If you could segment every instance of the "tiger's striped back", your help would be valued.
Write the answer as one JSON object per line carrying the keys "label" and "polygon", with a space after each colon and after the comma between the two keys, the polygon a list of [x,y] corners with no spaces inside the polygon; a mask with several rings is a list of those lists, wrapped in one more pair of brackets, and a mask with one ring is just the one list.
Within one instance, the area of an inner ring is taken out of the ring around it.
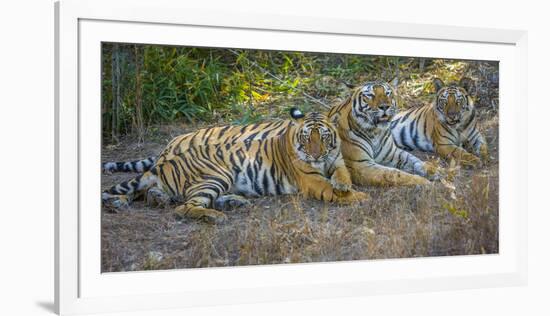
{"label": "tiger's striped back", "polygon": [[203,144],[227,143],[228,140],[233,143],[247,140],[262,139],[279,135],[285,129],[286,125],[284,120],[276,120],[276,121],[240,126],[230,125],[218,127],[218,126],[200,129],[195,132],[180,135],[171,140],[169,143],[158,156],[153,156],[143,159],[131,161],[107,162],[102,164],[102,170],[105,172],[144,172],[149,170],[154,166],[157,161],[161,162],[172,157],[188,146],[199,146]]}
{"label": "tiger's striped back", "polygon": [[223,144],[224,150],[229,150],[236,144],[243,142],[249,142],[255,140],[263,140],[268,138],[277,137],[283,134],[293,122],[289,120],[275,120],[275,121],[246,125],[230,125],[218,127],[213,127],[201,129],[195,132],[181,135],[173,138],[161,153],[157,159],[157,163],[161,163],[172,158],[188,148],[193,147],[199,147],[206,144],[210,145]]}

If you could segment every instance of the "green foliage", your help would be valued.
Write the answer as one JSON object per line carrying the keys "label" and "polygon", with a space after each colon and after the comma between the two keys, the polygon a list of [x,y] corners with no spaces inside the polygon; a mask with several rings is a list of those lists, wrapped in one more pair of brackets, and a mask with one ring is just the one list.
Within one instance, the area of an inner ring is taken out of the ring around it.
{"label": "green foliage", "polygon": [[234,103],[231,108],[231,112],[234,118],[232,121],[233,124],[242,125],[250,124],[259,122],[262,118],[262,115],[254,110],[253,108],[250,108]]}
{"label": "green foliage", "polygon": [[328,105],[346,96],[349,91],[342,83],[359,85],[368,80],[380,79],[389,81],[393,78],[413,79],[415,91],[426,92],[430,87],[429,81],[422,79],[424,67],[438,67],[437,72],[443,80],[455,79],[463,73],[467,63],[402,57],[250,50],[104,43],[102,47],[102,107],[104,140],[116,142],[119,135],[135,132],[142,133],[159,124],[179,122],[229,122],[237,124],[245,124],[271,117],[286,117],[288,107],[297,106],[306,110],[323,109],[320,104]]}

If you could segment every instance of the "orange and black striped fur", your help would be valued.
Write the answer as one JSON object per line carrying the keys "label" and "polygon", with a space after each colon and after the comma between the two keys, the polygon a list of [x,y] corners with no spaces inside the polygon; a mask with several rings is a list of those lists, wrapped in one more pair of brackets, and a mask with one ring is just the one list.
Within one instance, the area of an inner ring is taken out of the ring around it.
{"label": "orange and black striped fur", "polygon": [[171,201],[178,201],[182,204],[175,209],[178,215],[193,218],[219,221],[225,219],[225,214],[213,208],[223,209],[226,205],[235,206],[248,203],[242,196],[253,197],[265,195],[274,195],[300,193],[305,196],[325,201],[347,203],[366,199],[367,194],[352,190],[350,174],[345,166],[340,149],[340,141],[336,129],[324,114],[312,113],[305,116],[293,108],[292,115],[294,119],[253,125],[216,127],[204,129],[177,137],[169,144],[150,170],[133,179],[115,186],[103,193],[103,201],[116,206],[130,201],[136,194],[148,192],[147,197],[164,202]]}
{"label": "orange and black striped fur", "polygon": [[434,103],[402,112],[395,116],[391,124],[392,134],[398,146],[410,150],[418,150],[437,153],[438,156],[448,159],[454,159],[464,166],[475,167],[481,166],[482,162],[488,160],[488,151],[486,141],[478,129],[476,115],[473,100],[470,95],[473,88],[473,80],[464,77],[458,84],[453,83],[447,86],[438,78],[433,81],[437,91]]}
{"label": "orange and black striped fur", "polygon": [[355,89],[349,98],[330,110],[329,115],[330,119],[337,122],[340,136],[342,140],[342,151],[345,162],[352,176],[353,183],[361,185],[413,185],[430,183],[427,178],[435,178],[437,168],[428,163],[422,161],[410,153],[396,146],[391,134],[389,123],[397,111],[396,97],[393,89],[388,83],[380,81],[371,81]]}

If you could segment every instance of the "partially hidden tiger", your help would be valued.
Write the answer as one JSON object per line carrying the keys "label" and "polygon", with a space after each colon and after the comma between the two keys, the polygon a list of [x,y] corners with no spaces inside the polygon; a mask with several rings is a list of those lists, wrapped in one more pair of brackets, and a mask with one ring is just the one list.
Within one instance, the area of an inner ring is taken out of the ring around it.
{"label": "partially hidden tiger", "polygon": [[134,178],[114,186],[102,193],[102,203],[112,207],[124,207],[139,195],[144,196],[151,203],[180,203],[174,210],[178,216],[215,222],[223,222],[227,217],[221,210],[250,203],[245,197],[256,197],[265,195],[300,194],[308,198],[340,203],[353,203],[368,199],[367,193],[353,190],[350,176],[341,153],[341,142],[336,128],[326,115],[314,112],[305,115],[294,107],[291,111],[291,119],[240,126],[229,126],[207,128],[175,137],[158,157],[127,163],[105,163],[102,168],[109,171],[137,171],[142,173]]}
{"label": "partially hidden tiger", "polygon": [[478,126],[474,102],[471,96],[475,84],[472,79],[464,77],[457,83],[451,83],[447,85],[439,78],[432,80],[436,90],[434,102],[423,106],[407,110],[396,115],[391,122],[392,135],[399,147],[409,150],[418,150],[426,152],[434,152],[440,157],[448,160],[452,159],[466,167],[479,167],[489,159],[487,143]]}
{"label": "partially hidden tiger", "polygon": [[331,108],[328,114],[332,121],[336,121],[342,142],[342,151],[345,162],[352,176],[353,183],[360,185],[391,186],[400,185],[425,185],[431,183],[430,180],[436,180],[439,176],[438,165],[423,161],[409,152],[398,147],[394,141],[390,128],[390,123],[397,111],[397,97],[391,83],[379,80],[367,82],[361,86],[354,88],[349,97],[339,104]]}

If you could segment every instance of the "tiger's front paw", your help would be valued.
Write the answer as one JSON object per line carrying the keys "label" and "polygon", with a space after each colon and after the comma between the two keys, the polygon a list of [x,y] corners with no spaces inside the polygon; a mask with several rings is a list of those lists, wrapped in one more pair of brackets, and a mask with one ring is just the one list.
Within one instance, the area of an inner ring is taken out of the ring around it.
{"label": "tiger's front paw", "polygon": [[212,209],[205,208],[201,207],[193,207],[195,206],[187,207],[185,204],[180,206],[176,207],[174,212],[176,219],[180,219],[187,218],[204,221],[204,222],[212,224],[220,224],[227,221],[227,216],[222,212]]}
{"label": "tiger's front paw", "polygon": [[331,177],[331,186],[332,186],[334,190],[341,192],[346,192],[350,191],[352,186],[351,181],[350,183],[340,182],[333,177],[332,179]]}
{"label": "tiger's front paw", "polygon": [[337,193],[338,199],[337,197],[337,202],[342,204],[346,204],[357,203],[359,202],[368,200],[370,198],[368,194],[364,192],[358,191],[351,189],[351,190],[347,192]]}
{"label": "tiger's front paw", "polygon": [[347,192],[351,190],[352,186],[352,182],[348,172],[345,168],[342,168],[335,171],[330,180],[330,183],[332,187],[335,191],[342,192]]}
{"label": "tiger's front paw", "polygon": [[422,176],[421,176],[400,171],[393,171],[384,175],[384,179],[381,185],[390,186],[398,186],[402,185],[405,186],[426,185],[431,183],[429,180]]}
{"label": "tiger's front paw", "polygon": [[462,166],[468,169],[479,168],[483,166],[483,163],[481,159],[476,156],[469,154],[462,156],[460,162]]}
{"label": "tiger's front paw", "polygon": [[430,180],[435,181],[441,179],[443,175],[442,170],[436,162],[428,161],[424,163],[424,168],[426,172],[426,177]]}
{"label": "tiger's front paw", "polygon": [[431,184],[431,181],[423,177],[416,175],[411,175],[414,176],[408,179],[408,181],[410,185],[426,185]]}

